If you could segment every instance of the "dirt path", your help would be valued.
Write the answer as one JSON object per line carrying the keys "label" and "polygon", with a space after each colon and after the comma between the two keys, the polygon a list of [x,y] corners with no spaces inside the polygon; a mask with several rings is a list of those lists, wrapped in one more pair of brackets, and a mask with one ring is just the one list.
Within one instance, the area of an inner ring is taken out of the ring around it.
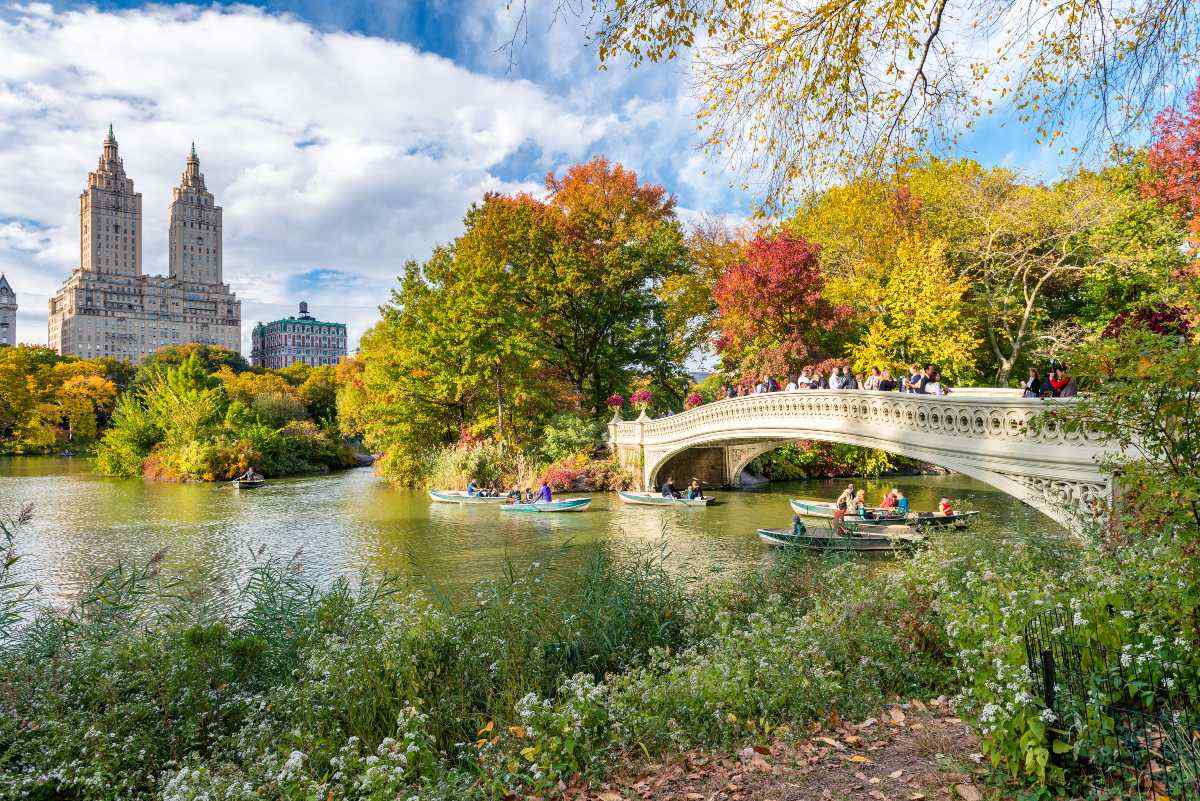
{"label": "dirt path", "polygon": [[691,751],[662,764],[649,765],[630,776],[573,796],[580,801],[781,801],[980,801],[986,794],[974,777],[982,771],[977,739],[963,722],[954,716],[943,699],[927,702],[916,701],[887,708],[879,717],[816,732],[803,741],[778,741],[733,753]]}

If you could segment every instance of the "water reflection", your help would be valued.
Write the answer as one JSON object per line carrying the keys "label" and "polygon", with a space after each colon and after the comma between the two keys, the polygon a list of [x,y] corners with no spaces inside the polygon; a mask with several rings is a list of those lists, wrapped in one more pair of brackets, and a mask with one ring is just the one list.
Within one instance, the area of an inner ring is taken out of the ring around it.
{"label": "water reflection", "polygon": [[[13,513],[24,500],[35,503],[34,529],[23,541],[22,573],[41,583],[50,598],[65,599],[119,559],[144,560],[165,547],[167,564],[193,582],[225,581],[243,574],[256,547],[286,557],[300,548],[307,576],[323,584],[338,576],[391,572],[423,577],[453,591],[482,578],[500,575],[508,562],[519,564],[552,557],[571,563],[583,559],[588,548],[605,547],[618,551],[654,545],[664,536],[672,565],[701,573],[740,565],[765,563],[774,557],[758,541],[754,531],[761,526],[786,526],[790,519],[788,497],[833,498],[846,481],[814,481],[774,487],[766,491],[718,493],[721,503],[707,508],[660,509],[625,505],[614,495],[597,495],[590,511],[570,514],[507,515],[494,508],[432,504],[424,493],[393,490],[367,470],[275,481],[262,490],[246,491],[211,485],[185,485],[99,478],[80,459],[0,458],[0,514]],[[981,520],[962,537],[1022,537],[1062,533],[1058,527],[1036,511],[972,479],[956,475],[893,478],[865,483],[869,501],[875,501],[890,486],[901,486],[915,509],[933,509],[941,495],[950,497],[957,508],[982,510]]]}

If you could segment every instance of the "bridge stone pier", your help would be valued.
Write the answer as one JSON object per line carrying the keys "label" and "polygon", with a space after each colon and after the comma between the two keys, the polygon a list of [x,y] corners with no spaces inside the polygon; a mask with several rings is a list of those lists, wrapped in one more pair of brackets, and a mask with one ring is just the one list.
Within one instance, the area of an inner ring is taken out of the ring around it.
{"label": "bridge stone pier", "polygon": [[654,420],[644,414],[630,422],[615,415],[608,428],[609,445],[622,464],[636,476],[643,489],[652,489],[670,472],[680,482],[695,476],[712,485],[736,486],[751,459],[787,443],[809,439],[873,448],[915,459],[976,478],[1033,506],[1064,526],[1075,529],[1090,517],[1105,514],[1113,499],[1114,481],[1099,465],[1110,450],[1099,435],[1064,431],[1052,422],[1036,430],[1028,424],[1035,416],[1075,400],[1022,398],[1016,391],[1001,389],[960,389],[945,397],[860,390],[803,390],[744,396],[710,403],[679,414]]}

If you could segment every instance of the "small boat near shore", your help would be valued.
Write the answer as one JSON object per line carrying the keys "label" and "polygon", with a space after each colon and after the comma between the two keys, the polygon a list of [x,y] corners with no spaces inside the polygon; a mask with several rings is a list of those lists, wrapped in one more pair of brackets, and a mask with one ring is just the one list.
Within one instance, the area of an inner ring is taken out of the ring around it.
{"label": "small boat near shore", "polygon": [[434,502],[472,505],[501,504],[507,499],[503,496],[485,496],[477,494],[471,495],[461,490],[429,490],[428,494]]}
{"label": "small boat near shore", "polygon": [[592,504],[592,498],[568,498],[562,500],[547,502],[515,503],[507,503],[500,506],[501,510],[505,512],[524,513],[583,512]]}
{"label": "small boat near shore", "polygon": [[866,531],[839,533],[831,528],[811,529],[802,534],[797,534],[788,529],[773,529],[763,528],[758,530],[758,536],[763,543],[772,547],[854,552],[881,553],[912,549],[924,542],[924,535],[908,532],[883,533],[876,531]]}
{"label": "small boat near shore", "polygon": [[618,494],[622,501],[628,504],[666,507],[706,507],[715,501],[715,497],[705,497],[690,499],[665,496],[660,493],[629,491],[619,491]]}
{"label": "small boat near shore", "polygon": [[[896,514],[894,510],[878,508],[869,508],[874,517],[848,516],[843,519],[846,523],[858,526],[871,527],[906,526],[916,528],[940,528],[945,527],[964,528],[980,513],[976,511],[955,512],[949,515],[930,512],[910,513],[906,515]],[[831,502],[823,502],[804,499],[791,499],[789,503],[794,513],[803,518],[818,520],[832,520],[837,506]]]}

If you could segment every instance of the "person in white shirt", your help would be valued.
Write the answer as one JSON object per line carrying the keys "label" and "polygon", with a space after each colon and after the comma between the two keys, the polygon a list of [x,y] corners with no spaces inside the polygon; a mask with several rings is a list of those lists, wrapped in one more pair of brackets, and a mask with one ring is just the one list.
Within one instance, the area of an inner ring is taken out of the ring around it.
{"label": "person in white shirt", "polygon": [[866,379],[863,385],[863,389],[870,390],[878,390],[881,378],[880,369],[876,367],[871,369],[871,373]]}
{"label": "person in white shirt", "polygon": [[766,392],[766,384],[760,381],[761,382],[757,383],[754,389],[754,394],[762,394]]}
{"label": "person in white shirt", "polygon": [[811,385],[811,375],[810,377],[811,368],[804,367],[797,381],[797,387],[800,389],[808,389]]}
{"label": "person in white shirt", "polygon": [[797,378],[793,375],[789,377],[789,381],[785,387],[785,391],[794,391],[798,389]]}
{"label": "person in white shirt", "polygon": [[832,369],[829,379],[829,389],[843,389],[846,385],[841,373],[841,368],[834,366]]}

